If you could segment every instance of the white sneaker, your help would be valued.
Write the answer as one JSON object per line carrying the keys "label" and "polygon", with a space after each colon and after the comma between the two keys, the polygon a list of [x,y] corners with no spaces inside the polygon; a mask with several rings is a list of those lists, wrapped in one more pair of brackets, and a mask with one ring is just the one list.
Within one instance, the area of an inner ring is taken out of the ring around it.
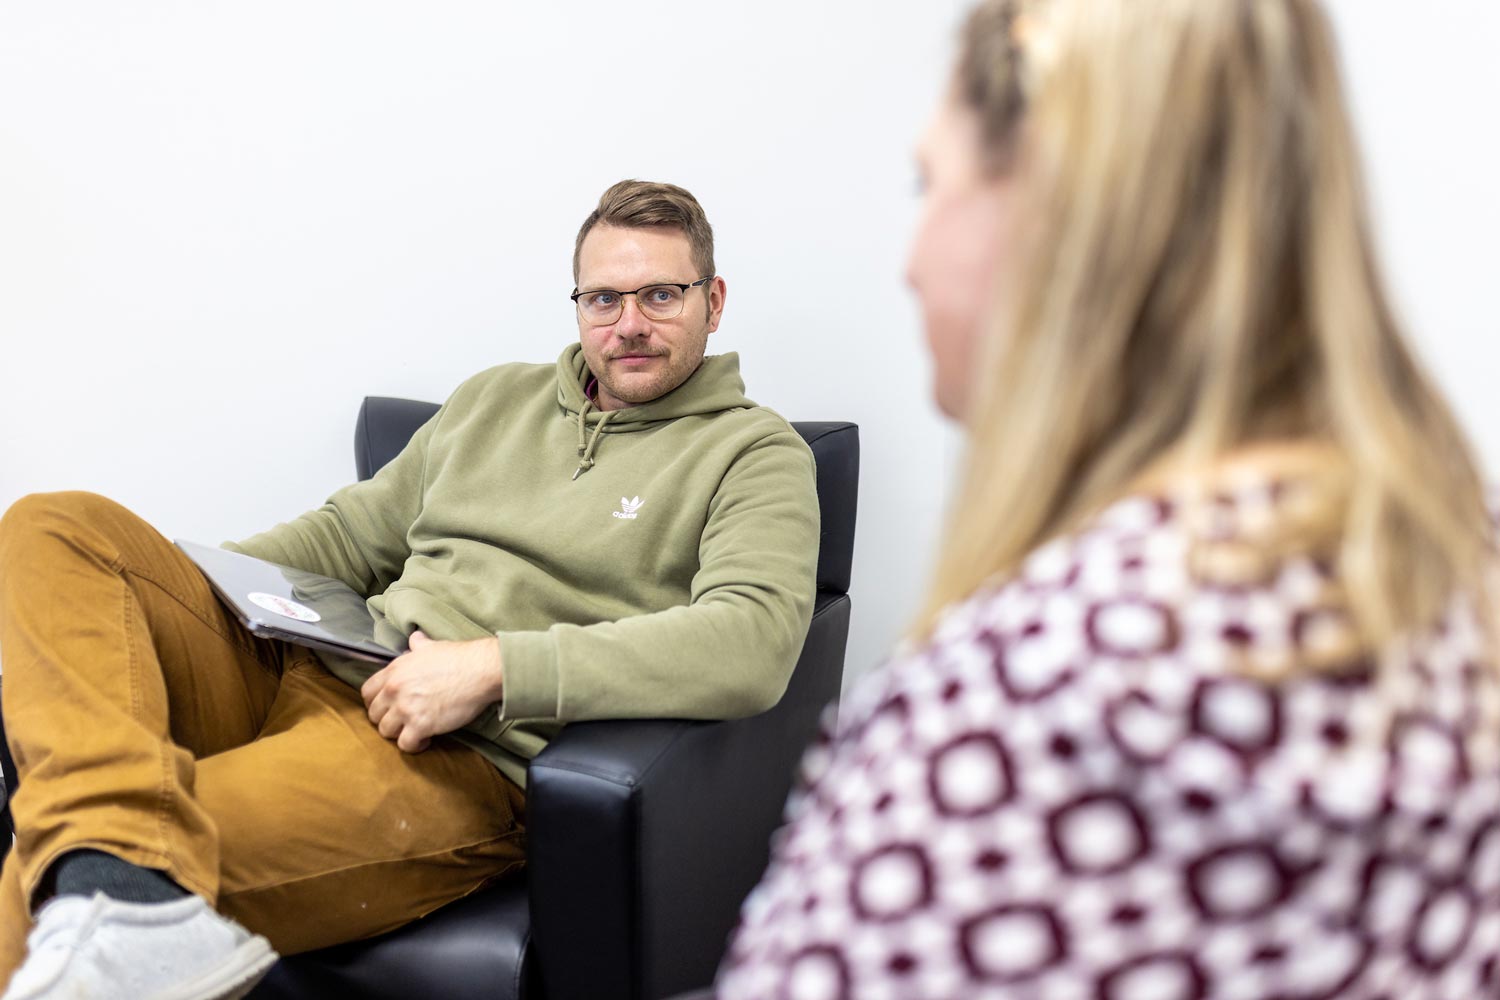
{"label": "white sneaker", "polygon": [[28,940],[28,956],[14,974],[2,1000],[232,1000],[243,996],[264,976],[278,957],[264,937],[253,935],[233,921],[214,912],[201,897],[194,895],[168,903],[125,903],[97,893],[92,897],[69,895],[55,897],[42,906]]}

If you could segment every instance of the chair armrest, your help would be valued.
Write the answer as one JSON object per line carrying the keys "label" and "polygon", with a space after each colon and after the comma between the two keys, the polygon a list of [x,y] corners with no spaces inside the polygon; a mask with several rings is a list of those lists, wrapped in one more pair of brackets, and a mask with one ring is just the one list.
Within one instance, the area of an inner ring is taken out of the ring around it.
{"label": "chair armrest", "polygon": [[850,605],[846,595],[819,595],[810,630],[789,688],[776,707],[753,718],[724,722],[641,720],[577,723],[567,726],[530,765],[528,795],[528,852],[533,940],[545,989],[550,1000],[590,997],[657,998],[710,983],[745,895],[757,882],[769,858],[769,839],[779,822],[800,754],[815,732],[820,712],[839,695]]}

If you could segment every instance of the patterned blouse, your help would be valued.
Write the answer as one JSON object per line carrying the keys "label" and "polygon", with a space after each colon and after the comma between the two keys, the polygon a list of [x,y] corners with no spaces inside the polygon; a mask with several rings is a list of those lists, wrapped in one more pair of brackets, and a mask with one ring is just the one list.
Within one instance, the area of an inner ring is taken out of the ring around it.
{"label": "patterned blouse", "polygon": [[[1461,1000],[1500,996],[1500,679],[1471,610],[1458,601],[1435,631],[1382,656],[1380,669],[1355,652],[1326,567],[1305,556],[1277,560],[1247,584],[1200,570],[1179,503],[1134,496],[1031,555],[1015,579],[949,609],[928,644],[907,650],[860,686],[808,754],[765,878],[749,898],[716,989],[720,1000],[990,998],[1053,1000],[1316,1000]],[[1214,498],[1229,553],[1240,528],[1274,516],[1282,491],[1262,482]]]}

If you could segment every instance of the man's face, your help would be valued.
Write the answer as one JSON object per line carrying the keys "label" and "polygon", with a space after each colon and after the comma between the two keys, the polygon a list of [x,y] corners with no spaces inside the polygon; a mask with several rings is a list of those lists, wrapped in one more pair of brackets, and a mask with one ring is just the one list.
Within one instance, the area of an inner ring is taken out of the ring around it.
{"label": "man's face", "polygon": [[[595,326],[579,313],[580,342],[588,366],[598,380],[597,404],[601,410],[614,410],[651,401],[680,386],[701,365],[708,337],[719,325],[726,294],[725,281],[717,277],[706,284],[686,291],[680,315],[670,319],[652,319],[643,313],[635,295],[624,295],[620,317],[610,324]],[[577,287],[582,293],[604,289],[627,293],[651,284],[688,284],[706,276],[695,270],[686,234],[671,228],[627,229],[600,224],[591,229],[581,246]]]}

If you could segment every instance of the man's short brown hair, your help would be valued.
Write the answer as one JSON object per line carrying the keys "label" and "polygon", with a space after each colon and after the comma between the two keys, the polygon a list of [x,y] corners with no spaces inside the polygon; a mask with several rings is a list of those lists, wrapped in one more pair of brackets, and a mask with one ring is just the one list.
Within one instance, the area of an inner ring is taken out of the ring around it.
{"label": "man's short brown hair", "polygon": [[595,210],[586,218],[577,235],[573,263],[575,285],[578,279],[581,250],[585,237],[596,225],[604,224],[621,228],[673,228],[682,231],[688,239],[693,262],[698,271],[694,279],[715,275],[712,229],[700,204],[690,192],[673,184],[635,180],[618,181],[604,192]]}

